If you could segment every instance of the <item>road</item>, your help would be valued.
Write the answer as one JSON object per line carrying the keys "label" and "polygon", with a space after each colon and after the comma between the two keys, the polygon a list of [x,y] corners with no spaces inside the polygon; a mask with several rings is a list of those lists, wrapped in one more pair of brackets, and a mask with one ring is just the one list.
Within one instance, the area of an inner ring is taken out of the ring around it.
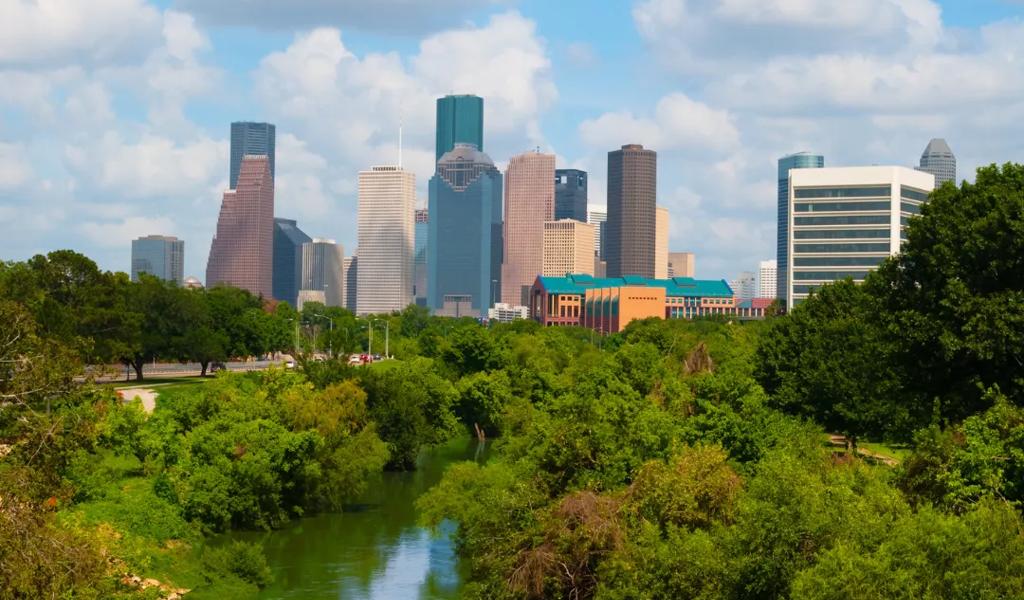
{"label": "road", "polygon": [[[202,371],[200,363],[151,363],[146,365],[143,372],[144,378],[163,378],[182,377],[199,375]],[[285,364],[280,360],[270,360],[266,361],[233,361],[224,363],[228,371],[247,371],[264,370],[272,366]],[[120,366],[107,366],[107,375],[95,378],[99,382],[111,382],[136,380],[134,370]]]}

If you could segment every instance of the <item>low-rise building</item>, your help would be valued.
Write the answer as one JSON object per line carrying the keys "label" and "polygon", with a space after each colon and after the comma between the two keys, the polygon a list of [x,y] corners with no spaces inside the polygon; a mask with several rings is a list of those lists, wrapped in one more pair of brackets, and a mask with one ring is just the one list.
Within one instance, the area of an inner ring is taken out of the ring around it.
{"label": "low-rise building", "polygon": [[529,318],[529,314],[528,307],[520,305],[512,305],[505,303],[496,303],[493,307],[488,309],[488,318],[492,321],[505,323],[517,320],[524,320]]}
{"label": "low-rise building", "polygon": [[653,317],[689,319],[714,316],[733,317],[739,319],[759,319],[764,317],[767,303],[738,299],[724,280],[698,280],[687,277],[656,279],[633,276],[618,278],[597,278],[583,274],[572,274],[564,277],[538,277],[531,290],[530,317],[545,326],[583,326],[605,333],[614,333],[622,330],[633,320]]}

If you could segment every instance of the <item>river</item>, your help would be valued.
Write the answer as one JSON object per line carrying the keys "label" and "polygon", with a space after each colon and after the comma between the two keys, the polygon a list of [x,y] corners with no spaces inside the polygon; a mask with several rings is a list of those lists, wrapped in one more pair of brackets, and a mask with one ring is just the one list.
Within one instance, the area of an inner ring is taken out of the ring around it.
{"label": "river", "polygon": [[458,597],[462,582],[459,562],[450,536],[455,524],[445,523],[437,537],[418,525],[414,502],[424,492],[437,482],[448,465],[461,460],[485,460],[483,449],[478,449],[476,441],[468,438],[422,453],[416,472],[385,473],[371,484],[367,492],[343,512],[323,514],[295,521],[285,528],[269,532],[235,532],[231,538],[262,542],[275,581],[260,594],[260,599],[339,599],[368,600],[401,599],[440,600]]}

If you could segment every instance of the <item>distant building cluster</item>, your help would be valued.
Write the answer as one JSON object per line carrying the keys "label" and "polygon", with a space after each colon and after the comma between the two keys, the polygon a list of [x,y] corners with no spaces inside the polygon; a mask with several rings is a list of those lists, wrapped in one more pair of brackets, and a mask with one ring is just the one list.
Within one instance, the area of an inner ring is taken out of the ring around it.
{"label": "distant building cluster", "polygon": [[[335,240],[307,235],[296,220],[275,216],[275,125],[261,122],[232,122],[229,175],[207,261],[206,286],[230,285],[301,308],[308,301],[343,307],[362,315],[398,311],[415,302],[439,315],[508,321],[528,317],[547,325],[582,325],[605,333],[617,331],[634,318],[689,318],[719,314],[740,319],[759,318],[773,302],[790,309],[827,282],[848,278],[858,281],[899,249],[907,223],[935,187],[956,180],[956,159],[945,140],[930,140],[916,169],[886,166],[825,168],[824,155],[802,152],[778,159],[777,256],[726,280],[697,280],[695,254],[670,251],[672,214],[657,202],[657,152],[638,144],[625,144],[607,154],[607,205],[589,205],[587,171],[557,167],[555,155],[536,150],[511,156],[503,174],[484,150],[484,99],[474,95],[448,95],[436,100],[435,172],[429,179],[426,206],[416,204],[416,175],[399,164],[372,166],[358,174],[358,240],[349,257]],[[202,286],[197,277],[184,278],[184,242],[170,236],[150,235],[132,241],[131,279],[145,273],[189,287]]]}

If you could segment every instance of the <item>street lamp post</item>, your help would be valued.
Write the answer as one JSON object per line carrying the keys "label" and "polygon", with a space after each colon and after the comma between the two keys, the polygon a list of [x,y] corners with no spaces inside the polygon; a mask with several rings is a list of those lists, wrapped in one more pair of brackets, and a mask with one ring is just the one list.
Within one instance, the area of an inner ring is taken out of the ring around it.
{"label": "street lamp post", "polygon": [[332,318],[322,314],[315,314],[314,317],[326,319],[329,321],[329,329],[330,333],[329,338],[329,354],[333,359],[333,326],[334,322]]}
{"label": "street lamp post", "polygon": [[[389,351],[389,326],[390,324],[388,320],[375,319],[370,321],[372,331],[372,323],[375,321],[384,321],[386,330],[385,341],[385,358],[390,358]],[[372,335],[371,340],[372,342]]]}

